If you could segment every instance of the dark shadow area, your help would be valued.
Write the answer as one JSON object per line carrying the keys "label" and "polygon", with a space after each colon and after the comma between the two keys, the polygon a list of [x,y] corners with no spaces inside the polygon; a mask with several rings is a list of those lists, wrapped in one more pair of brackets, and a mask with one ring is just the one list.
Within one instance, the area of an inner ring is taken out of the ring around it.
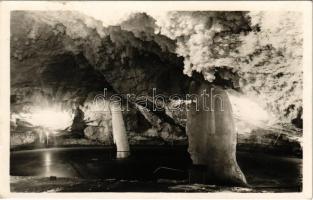
{"label": "dark shadow area", "polygon": [[[127,182],[132,181],[136,181],[135,185],[145,182],[149,182],[151,187],[157,188],[142,187],[141,190],[134,190],[129,186],[120,186],[119,191],[130,192],[139,191],[143,192],[148,191],[168,191],[167,186],[162,180],[170,180],[169,183],[180,183],[188,184],[201,183],[201,178],[195,176],[204,176],[206,174],[198,170],[198,174],[191,173],[192,166],[186,146],[165,147],[141,146],[131,147],[131,156],[127,159],[120,160],[115,159],[116,153],[116,149],[112,147],[84,147],[62,148],[51,148],[11,152],[10,174],[13,176],[48,177],[55,177],[58,179],[64,177],[81,179],[86,181],[99,180],[123,180]],[[274,156],[266,154],[245,152],[238,152],[237,155],[238,162],[245,174],[252,189],[268,191],[270,190],[295,192],[300,191],[302,187],[301,183],[302,175],[302,159]],[[28,189],[32,187],[27,185]]]}

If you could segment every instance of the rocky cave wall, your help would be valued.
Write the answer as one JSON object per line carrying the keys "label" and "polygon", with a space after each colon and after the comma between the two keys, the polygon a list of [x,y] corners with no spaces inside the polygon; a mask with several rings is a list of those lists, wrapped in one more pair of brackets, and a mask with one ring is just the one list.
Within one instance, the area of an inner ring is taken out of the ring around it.
{"label": "rocky cave wall", "polygon": [[[44,108],[56,104],[60,105],[61,109],[72,113],[73,108],[77,103],[82,106],[88,126],[85,130],[85,136],[90,139],[99,141],[108,144],[112,144],[111,113],[99,114],[101,110],[94,110],[93,102],[95,97],[104,93],[104,88],[108,88],[107,95],[129,93],[144,95],[150,95],[150,88],[156,87],[167,94],[176,91],[182,92],[186,88],[181,88],[181,85],[186,85],[184,75],[180,75],[177,65],[181,64],[181,58],[177,58],[174,54],[168,52],[157,42],[152,39],[147,41],[136,38],[134,34],[119,27],[111,27],[105,28],[100,25],[101,23],[89,18],[83,18],[79,13],[57,12],[33,12],[13,11],[11,21],[11,112],[15,117],[11,120],[13,133],[18,132],[18,126],[22,123],[16,121],[20,113],[28,112],[34,107],[40,107]],[[138,109],[134,100],[129,111],[123,113],[128,133],[134,137],[133,144],[136,140],[147,139],[138,137],[142,134],[148,137],[160,138],[159,144],[164,139],[169,140],[171,134],[182,135],[183,130],[176,125],[166,121],[167,117],[165,110],[154,114],[144,109]],[[168,45],[175,45],[171,40],[167,40]],[[175,81],[166,81],[174,77]],[[22,138],[17,144],[24,142]]]}
{"label": "rocky cave wall", "polygon": [[[116,26],[103,27],[101,22],[76,12],[53,11],[49,12],[33,11],[12,11],[11,16],[11,114],[26,112],[29,108],[37,105],[59,103],[64,110],[71,110],[74,104],[80,104],[90,122],[85,130],[86,138],[104,143],[111,144],[111,136],[110,113],[100,117],[96,114],[90,114],[90,109],[95,96],[103,93],[104,88],[108,88],[108,95],[113,94],[125,95],[131,93],[145,97],[151,97],[152,89],[156,87],[158,91],[166,96],[173,93],[182,95],[186,93],[191,79],[183,74],[184,59],[175,53],[176,41],[155,32],[155,20],[144,13],[135,14],[125,21]],[[186,113],[184,109],[177,111],[172,111],[167,108],[172,104],[178,103],[168,101],[163,110],[156,112],[151,112],[151,106],[147,106],[150,110],[145,109],[135,101],[131,101],[131,111],[123,113],[131,144],[143,140],[147,143],[149,137],[161,139],[155,143],[159,143],[175,141],[186,141],[184,130],[186,122]],[[12,119],[12,135],[16,135],[18,124]],[[271,135],[282,133],[272,129]],[[105,137],[101,136],[100,132],[106,132]],[[254,143],[263,143],[258,138]],[[275,142],[274,138],[271,142]]]}

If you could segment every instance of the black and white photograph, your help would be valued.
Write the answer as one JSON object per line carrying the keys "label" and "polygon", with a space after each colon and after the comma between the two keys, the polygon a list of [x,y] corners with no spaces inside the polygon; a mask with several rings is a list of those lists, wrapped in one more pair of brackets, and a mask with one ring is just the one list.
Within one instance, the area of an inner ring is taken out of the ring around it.
{"label": "black and white photograph", "polygon": [[[304,5],[312,6],[311,2],[305,2],[298,7],[294,4],[293,9],[248,9],[237,5],[232,9],[217,9],[204,3],[194,9],[178,5],[193,5],[182,2],[159,2],[167,6],[163,9],[150,2],[93,2],[72,2],[38,2],[39,7],[32,8],[30,1],[26,6],[9,9],[7,21],[8,66],[1,64],[7,71],[8,120],[4,115],[0,119],[8,122],[8,130],[1,128],[1,134],[6,134],[8,161],[9,193],[36,194],[98,193],[102,195],[116,193],[150,193],[201,194],[205,197],[215,194],[304,193],[304,179],[311,178],[312,158],[304,164],[304,155],[311,155],[312,145],[311,119],[312,113],[312,100],[312,66],[305,52],[305,44],[312,43],[312,35],[308,36],[306,28],[310,28],[313,19],[305,18]],[[50,9],[49,4],[57,4],[57,8]],[[304,173],[304,169],[309,170],[308,177]],[[148,5],[145,10],[141,5]]]}

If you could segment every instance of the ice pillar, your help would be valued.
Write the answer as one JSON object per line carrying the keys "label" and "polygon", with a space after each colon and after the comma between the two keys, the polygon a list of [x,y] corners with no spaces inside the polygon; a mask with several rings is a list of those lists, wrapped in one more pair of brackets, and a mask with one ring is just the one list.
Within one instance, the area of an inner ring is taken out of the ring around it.
{"label": "ice pillar", "polygon": [[113,135],[114,143],[116,144],[117,150],[117,157],[118,159],[127,158],[130,154],[130,150],[128,140],[126,133],[126,130],[123,118],[122,113],[121,105],[112,102],[110,105],[110,109],[112,114],[112,123]]}
{"label": "ice pillar", "polygon": [[242,185],[246,185],[246,181],[245,177],[237,163],[236,158],[236,154],[237,132],[236,134],[231,105],[227,94],[224,89],[205,83],[200,83],[190,91],[197,98],[195,102],[191,103],[187,113],[187,131],[189,143],[188,150],[194,165],[203,165],[207,166],[207,173],[206,171],[207,182],[215,184]]}

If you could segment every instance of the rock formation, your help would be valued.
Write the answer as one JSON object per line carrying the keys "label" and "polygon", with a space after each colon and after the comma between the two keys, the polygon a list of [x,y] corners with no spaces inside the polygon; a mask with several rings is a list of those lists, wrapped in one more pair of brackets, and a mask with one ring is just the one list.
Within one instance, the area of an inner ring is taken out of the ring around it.
{"label": "rock formation", "polygon": [[[175,52],[177,40],[152,31],[155,25],[155,21],[145,14],[135,14],[129,19],[116,26],[103,27],[101,22],[75,12],[65,11],[52,11],[48,12],[32,11],[12,11],[11,17],[11,98],[12,138],[18,138],[16,144],[23,143],[31,143],[36,140],[36,134],[32,134],[34,127],[28,128],[27,136],[23,137],[16,136],[23,134],[17,130],[27,125],[17,124],[15,118],[21,119],[22,114],[31,113],[34,107],[45,108],[58,104],[59,108],[67,113],[72,115],[72,107],[77,104],[81,106],[87,126],[84,130],[84,136],[95,143],[112,144],[114,139],[119,151],[129,151],[128,139],[136,144],[144,138],[154,137],[161,140],[154,143],[163,144],[168,142],[173,138],[186,141],[185,125],[186,121],[186,111],[182,109],[183,117],[176,117],[174,112],[170,113],[167,108],[172,102],[168,97],[173,94],[182,95],[186,94],[193,78],[183,74],[184,62],[189,61]],[[224,89],[216,89],[217,94],[223,96],[226,113],[188,111],[187,124],[191,156],[195,164],[204,164],[208,166],[210,177],[219,182],[225,182],[229,181],[235,184],[244,184],[245,180],[236,162],[236,134],[229,101]],[[129,112],[118,112],[114,114],[105,114],[103,107],[94,108],[94,98],[104,92],[104,88],[108,89],[105,98],[113,94],[118,95],[124,102],[127,94],[134,94],[148,100],[145,105],[140,99],[129,99]],[[226,67],[220,67],[218,71],[212,70],[208,73],[217,77],[213,83],[229,87],[231,83],[229,76],[234,74]],[[152,88],[157,88],[158,94],[164,95],[166,104],[160,109],[154,110],[155,102],[151,101]],[[236,29],[237,25],[232,27],[233,18],[223,23],[229,30],[219,35],[219,40],[232,41],[226,34],[234,30],[238,35],[241,30]],[[196,92],[198,94],[204,89],[211,89],[210,85],[203,80],[199,82]],[[243,13],[234,12],[234,20],[243,19]],[[222,21],[226,17],[225,12],[221,18],[217,12],[211,15]],[[249,23],[244,21],[244,31],[250,31]],[[121,153],[117,157],[128,157],[127,153]],[[204,27],[199,26],[197,31],[201,32]],[[120,133],[112,137],[112,131]],[[215,25],[213,30],[220,30]],[[197,62],[197,67],[203,67]],[[180,36],[180,40],[187,39]],[[221,44],[217,40],[215,45]]]}

